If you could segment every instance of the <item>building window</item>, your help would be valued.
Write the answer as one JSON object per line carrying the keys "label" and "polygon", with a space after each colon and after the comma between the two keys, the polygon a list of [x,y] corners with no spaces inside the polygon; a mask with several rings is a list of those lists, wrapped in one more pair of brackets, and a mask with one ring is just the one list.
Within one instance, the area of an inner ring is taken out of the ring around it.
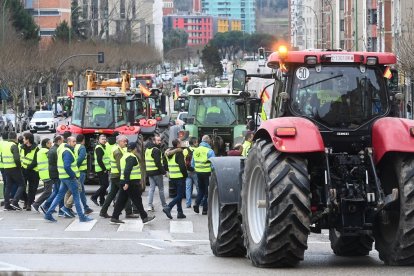
{"label": "building window", "polygon": [[345,29],[344,25],[345,27],[345,24],[344,19],[341,19],[340,22],[340,31],[344,31]]}
{"label": "building window", "polygon": [[344,49],[345,42],[346,41],[342,40],[340,42],[340,48],[343,49]]}
{"label": "building window", "polygon": [[125,0],[120,0],[120,18],[124,19],[126,18],[125,7]]}
{"label": "building window", "polygon": [[375,9],[369,9],[367,13],[367,20],[368,24],[375,25],[377,24],[377,10]]}
{"label": "building window", "polygon": [[32,10],[31,12],[32,16],[39,16],[37,15],[44,16],[59,16],[61,13],[57,10]]}
{"label": "building window", "polygon": [[40,36],[51,36],[55,35],[55,31],[53,30],[40,30]]}
{"label": "building window", "polygon": [[345,2],[345,0],[339,0],[339,5],[340,5],[339,9],[342,10],[344,10]]}

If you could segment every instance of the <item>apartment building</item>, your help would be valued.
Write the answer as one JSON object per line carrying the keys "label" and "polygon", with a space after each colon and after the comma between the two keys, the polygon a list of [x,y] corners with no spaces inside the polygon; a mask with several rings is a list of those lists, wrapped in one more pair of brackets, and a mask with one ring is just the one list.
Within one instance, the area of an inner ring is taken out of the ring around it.
{"label": "apartment building", "polygon": [[164,17],[164,32],[166,32],[170,29],[181,29],[185,30],[188,34],[188,41],[187,45],[191,47],[192,46],[201,46],[205,45],[212,39],[214,35],[213,26],[214,21],[212,16],[206,15],[196,14],[191,15],[170,15]]}

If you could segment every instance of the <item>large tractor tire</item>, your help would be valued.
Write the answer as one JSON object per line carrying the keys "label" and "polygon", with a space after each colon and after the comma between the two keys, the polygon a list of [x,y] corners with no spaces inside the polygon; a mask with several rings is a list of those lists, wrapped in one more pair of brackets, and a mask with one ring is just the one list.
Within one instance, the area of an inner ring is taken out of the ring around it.
{"label": "large tractor tire", "polygon": [[307,161],[298,155],[282,153],[277,151],[270,140],[264,139],[259,139],[250,150],[243,175],[242,198],[242,206],[241,210],[243,221],[242,225],[244,240],[247,251],[247,255],[255,266],[262,267],[291,267],[297,265],[304,257],[304,252],[307,248],[307,241],[310,230],[310,184],[307,167]]}
{"label": "large tractor tire", "polygon": [[375,241],[375,246],[379,254],[380,259],[387,265],[414,265],[414,156],[411,154],[401,155],[395,155],[384,162],[380,171],[380,178],[386,195],[391,194],[392,189],[398,188],[398,200],[390,206],[388,206],[378,214],[374,229]]}
{"label": "large tractor tire", "polygon": [[140,162],[141,176],[141,191],[142,193],[145,192],[146,188],[147,180],[146,171],[145,160],[144,155],[145,157],[144,140],[143,135],[139,134],[136,141],[137,145],[138,153],[138,161]]}
{"label": "large tractor tire", "polygon": [[161,148],[162,152],[166,152],[165,151],[169,146],[169,130],[170,129],[167,128],[163,129],[163,130],[160,135],[161,141]]}
{"label": "large tractor tire", "polygon": [[329,229],[329,238],[331,242],[331,247],[336,255],[341,256],[367,256],[372,249],[372,245],[374,240],[372,236],[368,235],[352,236],[341,236],[340,232],[336,231],[336,229]]}
{"label": "large tractor tire", "polygon": [[211,178],[210,177],[208,204],[208,223],[210,244],[213,254],[220,257],[232,257],[245,256],[246,250],[243,244],[241,221],[238,211],[238,204],[222,204],[219,197],[217,178],[215,173],[213,171]]}

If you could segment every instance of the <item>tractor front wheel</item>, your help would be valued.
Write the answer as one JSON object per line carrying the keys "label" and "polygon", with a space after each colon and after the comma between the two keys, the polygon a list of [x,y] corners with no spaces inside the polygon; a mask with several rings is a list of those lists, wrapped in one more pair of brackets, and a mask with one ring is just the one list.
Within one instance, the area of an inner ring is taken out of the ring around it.
{"label": "tractor front wheel", "polygon": [[255,266],[264,267],[291,267],[297,265],[304,257],[304,252],[307,248],[307,239],[310,231],[310,184],[306,159],[297,155],[278,152],[271,141],[266,139],[259,139],[250,150],[243,175],[242,198],[242,206],[241,210],[243,221],[242,225],[244,241],[247,251],[247,255]]}

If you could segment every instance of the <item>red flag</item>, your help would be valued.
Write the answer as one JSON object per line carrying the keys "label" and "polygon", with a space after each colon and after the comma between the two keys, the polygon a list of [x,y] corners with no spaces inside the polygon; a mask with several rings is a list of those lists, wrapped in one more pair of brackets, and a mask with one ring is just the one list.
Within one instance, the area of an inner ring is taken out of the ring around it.
{"label": "red flag", "polygon": [[391,70],[389,66],[387,66],[384,72],[383,76],[388,79],[391,79],[392,78],[392,74]]}
{"label": "red flag", "polygon": [[142,94],[146,97],[147,97],[151,96],[151,92],[148,88],[144,86],[140,83],[139,86],[139,88]]}

